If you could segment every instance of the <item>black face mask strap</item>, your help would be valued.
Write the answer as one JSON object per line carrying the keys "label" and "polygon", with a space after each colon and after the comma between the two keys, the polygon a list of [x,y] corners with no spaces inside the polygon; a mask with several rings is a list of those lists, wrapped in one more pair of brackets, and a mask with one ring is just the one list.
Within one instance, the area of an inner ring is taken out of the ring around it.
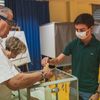
{"label": "black face mask strap", "polygon": [[0,18],[4,20],[5,22],[7,19],[7,18],[1,15],[0,14]]}
{"label": "black face mask strap", "polygon": [[1,15],[0,14],[0,18],[5,21],[11,26],[16,26],[16,22],[15,24],[13,20],[8,20],[7,17],[5,17]]}

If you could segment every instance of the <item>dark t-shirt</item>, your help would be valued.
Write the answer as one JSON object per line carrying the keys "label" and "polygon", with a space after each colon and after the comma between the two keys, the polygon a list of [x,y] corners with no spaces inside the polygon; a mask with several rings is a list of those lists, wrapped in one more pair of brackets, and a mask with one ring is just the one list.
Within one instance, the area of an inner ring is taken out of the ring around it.
{"label": "dark t-shirt", "polygon": [[97,39],[93,36],[92,40],[87,44],[89,45],[84,45],[84,43],[79,39],[78,38],[74,40],[66,46],[63,52],[64,55],[70,55],[71,53],[72,57],[72,74],[76,76],[78,78],[79,82],[79,89],[80,91],[94,93],[98,87],[98,76],[99,72],[100,56],[100,41],[96,40]]}

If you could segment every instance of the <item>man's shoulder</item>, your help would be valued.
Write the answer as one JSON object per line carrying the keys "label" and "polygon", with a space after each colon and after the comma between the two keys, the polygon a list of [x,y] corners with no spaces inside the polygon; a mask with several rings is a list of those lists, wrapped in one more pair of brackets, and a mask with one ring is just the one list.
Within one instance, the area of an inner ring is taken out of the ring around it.
{"label": "man's shoulder", "polygon": [[78,45],[76,44],[80,41],[78,40],[80,39],[76,38],[74,39],[67,44],[66,47],[74,47],[76,45]]}
{"label": "man's shoulder", "polygon": [[75,44],[80,41],[78,38],[76,38],[74,39],[69,43]]}

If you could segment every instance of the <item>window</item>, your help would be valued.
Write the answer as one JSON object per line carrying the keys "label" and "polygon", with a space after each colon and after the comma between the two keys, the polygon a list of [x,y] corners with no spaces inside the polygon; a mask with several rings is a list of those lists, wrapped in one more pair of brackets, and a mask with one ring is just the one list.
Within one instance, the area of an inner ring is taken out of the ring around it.
{"label": "window", "polygon": [[100,5],[92,5],[93,16],[96,21],[100,22]]}

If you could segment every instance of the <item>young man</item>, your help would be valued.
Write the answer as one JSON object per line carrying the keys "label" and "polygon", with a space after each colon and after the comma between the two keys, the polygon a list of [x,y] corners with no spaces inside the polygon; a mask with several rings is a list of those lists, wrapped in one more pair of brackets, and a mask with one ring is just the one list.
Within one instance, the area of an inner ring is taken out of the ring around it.
{"label": "young man", "polygon": [[[0,44],[0,100],[8,100],[7,95],[10,93],[5,91],[8,89],[4,89],[5,87],[6,86],[11,89],[14,90],[28,87],[32,85],[36,82],[44,78],[49,78],[51,77],[51,73],[49,69],[45,68],[43,70],[33,73],[28,74],[24,73],[19,73],[15,68],[10,62],[8,58],[6,56],[3,50],[1,43]],[[0,37],[3,38],[7,37],[8,34],[13,24],[12,19],[13,19],[13,15],[12,10],[6,7],[2,6],[0,6]],[[2,93],[3,95],[4,98],[2,98]]]}
{"label": "young man", "polygon": [[42,61],[42,65],[45,65],[46,63],[53,64],[53,65],[58,64],[63,60],[65,56],[72,55],[72,74],[76,76],[78,78],[79,82],[79,93],[83,100],[98,100],[99,96],[100,90],[98,82],[99,69],[100,59],[100,41],[96,40],[96,39],[92,33],[92,29],[94,24],[94,20],[93,16],[87,13],[83,13],[78,16],[77,17],[74,22],[75,27],[76,31],[76,34],[77,38],[67,45],[62,53],[56,58],[49,60],[48,57],[44,58]]}

